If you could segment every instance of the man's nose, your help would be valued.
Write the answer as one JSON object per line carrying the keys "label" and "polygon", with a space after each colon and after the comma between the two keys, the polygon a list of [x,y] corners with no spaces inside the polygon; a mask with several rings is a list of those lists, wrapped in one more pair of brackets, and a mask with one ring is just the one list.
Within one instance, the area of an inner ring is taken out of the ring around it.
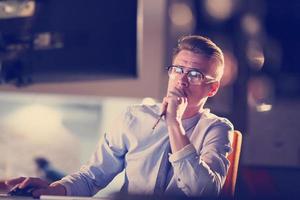
{"label": "man's nose", "polygon": [[177,84],[181,86],[182,87],[188,87],[189,85],[189,81],[186,73],[185,73],[181,74],[181,75],[178,79]]}

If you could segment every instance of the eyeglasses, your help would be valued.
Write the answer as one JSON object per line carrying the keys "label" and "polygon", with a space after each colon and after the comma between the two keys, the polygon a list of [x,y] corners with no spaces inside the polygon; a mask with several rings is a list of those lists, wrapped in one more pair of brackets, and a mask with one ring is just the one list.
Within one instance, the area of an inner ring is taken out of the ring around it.
{"label": "eyeglasses", "polygon": [[180,76],[184,74],[187,74],[187,76],[189,83],[195,85],[199,85],[203,83],[211,83],[216,81],[216,79],[210,76],[206,75],[204,75],[204,73],[200,71],[195,69],[187,70],[188,68],[182,66],[176,65],[172,65],[165,68],[168,70],[168,74],[170,78],[178,78],[178,76]]}

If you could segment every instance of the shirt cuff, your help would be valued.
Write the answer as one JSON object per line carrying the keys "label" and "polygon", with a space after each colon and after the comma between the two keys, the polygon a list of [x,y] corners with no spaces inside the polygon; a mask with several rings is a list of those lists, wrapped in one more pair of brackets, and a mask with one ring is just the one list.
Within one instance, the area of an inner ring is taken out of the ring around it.
{"label": "shirt cuff", "polygon": [[194,154],[196,154],[196,150],[193,144],[189,144],[187,145],[178,151],[174,153],[170,154],[169,155],[169,160],[171,163],[179,161],[184,158],[190,156]]}

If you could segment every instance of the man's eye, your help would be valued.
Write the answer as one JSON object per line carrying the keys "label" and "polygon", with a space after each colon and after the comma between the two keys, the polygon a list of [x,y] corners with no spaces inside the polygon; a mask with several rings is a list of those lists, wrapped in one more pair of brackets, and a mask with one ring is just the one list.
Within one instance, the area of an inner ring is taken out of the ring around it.
{"label": "man's eye", "polygon": [[195,71],[190,71],[189,73],[191,77],[196,78],[201,78],[201,74],[199,72]]}
{"label": "man's eye", "polygon": [[174,67],[173,71],[177,73],[182,73],[182,72],[181,68],[175,67]]}

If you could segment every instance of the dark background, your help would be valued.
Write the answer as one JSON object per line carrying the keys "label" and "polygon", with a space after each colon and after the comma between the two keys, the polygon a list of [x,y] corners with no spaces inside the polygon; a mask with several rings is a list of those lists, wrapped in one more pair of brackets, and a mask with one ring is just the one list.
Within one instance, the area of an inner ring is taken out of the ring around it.
{"label": "dark background", "polygon": [[[237,199],[261,197],[279,197],[283,199],[298,198],[300,194],[299,187],[300,167],[300,152],[299,141],[295,135],[299,134],[299,122],[300,79],[299,52],[300,44],[299,40],[300,30],[300,1],[294,0],[288,1],[276,0],[257,1],[236,1],[235,9],[227,19],[217,20],[209,15],[205,6],[205,1],[193,1],[197,21],[195,33],[208,36],[221,45],[223,50],[231,52],[237,61],[238,65],[237,77],[233,84],[221,89],[228,93],[228,99],[219,97],[219,103],[213,102],[217,105],[224,105],[227,101],[228,112],[216,111],[221,115],[228,117],[233,123],[236,129],[241,130],[243,134],[243,144],[236,194]],[[256,41],[261,45],[265,61],[260,69],[251,67],[247,57],[247,46],[250,41]],[[261,30],[255,35],[249,35],[242,29],[241,20],[248,14],[256,16],[261,25]],[[256,99],[256,106],[262,103],[272,104],[272,109],[267,112],[258,112],[255,107],[249,101],[250,92],[260,91],[261,87],[269,89],[263,93],[263,97]],[[249,86],[254,79],[268,84],[258,84],[250,91]],[[295,162],[291,162],[293,155],[296,150]]]}
{"label": "dark background", "polygon": [[[58,1],[44,0],[38,0],[36,3],[36,11],[32,17],[5,19],[0,20],[0,58],[2,61],[2,67],[0,78],[4,83],[11,83],[21,86],[34,83],[94,80],[98,79],[122,77],[137,77],[136,63],[137,47],[137,27],[136,23],[137,19],[137,0],[125,1],[112,0],[106,2],[95,0],[84,1],[80,0],[75,1],[69,0]],[[51,42],[47,47],[41,48],[35,42],[42,33],[47,33],[51,35]]]}
{"label": "dark background", "polygon": [[[187,1],[169,0],[167,8],[174,2],[190,2],[195,18],[195,26],[192,32],[210,37],[226,51],[231,52],[235,57],[238,67],[237,77],[231,84],[222,88],[226,96],[217,96],[212,104],[223,109],[213,111],[230,119],[238,130],[243,133],[243,145],[237,185],[237,197],[242,198],[255,196],[283,196],[287,198],[300,196],[299,187],[300,167],[299,124],[300,80],[299,53],[300,1],[294,0],[285,1],[281,0],[255,0],[235,1],[235,9],[229,17],[223,20],[216,20],[208,14],[203,1],[195,0]],[[96,1],[72,1],[68,0],[56,1],[37,1],[37,13],[32,17],[0,20],[0,49],[1,69],[0,76],[2,84],[13,84],[19,86],[24,86],[32,84],[98,79],[106,79],[122,77],[138,78],[137,67],[137,1]],[[252,68],[247,57],[247,46],[250,41],[255,41],[261,45],[264,56],[264,62],[261,68]],[[242,29],[241,20],[248,14],[255,15],[262,27],[256,35],[249,35]],[[258,83],[251,92],[249,88],[253,80],[263,81],[267,80],[269,91],[265,92],[262,98],[255,99],[255,105],[249,103],[249,97],[253,92],[258,91],[266,85]],[[45,49],[36,47],[34,41],[44,32],[52,34],[51,45]],[[171,49],[175,41],[169,42],[171,25],[166,9],[166,49]],[[263,102],[272,105],[272,109],[267,112],[260,112],[256,110]],[[153,18],[153,24],[156,16],[147,16]]]}

